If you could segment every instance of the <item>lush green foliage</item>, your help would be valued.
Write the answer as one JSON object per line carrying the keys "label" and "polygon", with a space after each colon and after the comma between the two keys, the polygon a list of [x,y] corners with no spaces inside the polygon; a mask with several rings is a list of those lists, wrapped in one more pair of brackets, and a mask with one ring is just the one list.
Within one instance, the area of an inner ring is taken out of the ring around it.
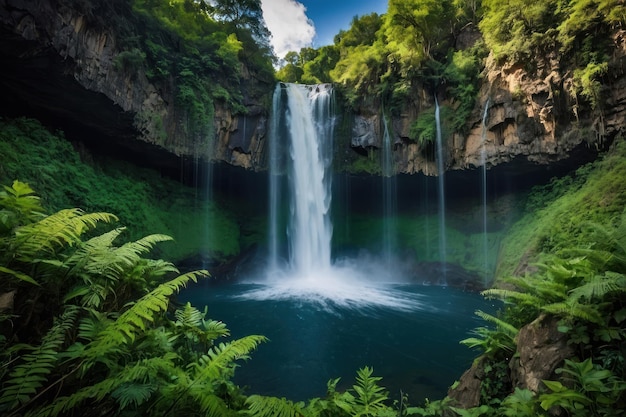
{"label": "lush green foliage", "polygon": [[573,174],[553,181],[545,187],[536,188],[529,197],[525,216],[508,232],[502,247],[501,259],[498,270],[498,276],[511,276],[518,270],[523,269],[527,263],[540,261],[540,254],[555,254],[564,248],[579,247],[593,240],[594,229],[589,225],[595,223],[610,227],[617,225],[626,202],[626,186],[623,180],[626,176],[626,147],[623,141],[618,140],[616,147],[601,160],[581,168]]}
{"label": "lush green foliage", "polygon": [[[213,138],[213,113],[215,102],[221,102],[236,113],[246,113],[244,94],[260,96],[269,92],[274,82],[273,53],[269,44],[269,35],[262,16],[259,0],[237,1],[221,0],[213,2],[185,0],[168,1],[158,0],[121,0],[119,7],[128,10],[123,14],[119,14],[116,9],[101,5],[99,0],[92,6],[100,10],[100,15],[92,18],[113,21],[119,34],[119,41],[123,49],[115,59],[115,68],[134,74],[141,72],[164,89],[173,89],[181,112],[182,122],[189,136],[197,141],[198,146],[206,146]],[[256,79],[254,84],[247,83],[241,71],[243,66]]]}
{"label": "lush green foliage", "polygon": [[14,121],[0,120],[0,153],[3,157],[0,173],[0,180],[8,183],[18,177],[40,191],[43,197],[41,203],[47,210],[57,210],[68,207],[79,207],[87,212],[100,211],[113,211],[128,228],[127,239],[135,239],[152,231],[174,237],[174,241],[161,244],[161,253],[176,261],[202,253],[218,259],[237,255],[243,245],[255,243],[242,241],[240,227],[231,212],[227,213],[217,201],[208,202],[194,190],[164,177],[149,169],[141,169],[126,163],[94,156],[86,149],[80,147],[80,155],[63,136],[61,132],[51,133],[34,120],[19,119]]}
{"label": "lush green foliage", "polygon": [[[175,276],[179,272],[170,262],[142,257],[167,236],[154,235],[116,247],[113,242],[122,229],[99,233],[101,224],[115,221],[116,217],[106,213],[84,213],[76,208],[46,215],[29,186],[17,181],[0,193],[0,237],[2,294],[14,294],[15,300],[9,311],[12,326],[5,326],[8,316],[2,316],[2,360],[0,408],[5,415],[55,416],[72,414],[91,415],[109,414],[158,415],[176,414],[228,416],[244,405],[238,388],[230,382],[238,360],[245,359],[265,338],[261,336],[250,336],[227,342],[218,342],[218,338],[230,335],[223,323],[205,319],[205,315],[188,304],[170,313],[170,297],[190,282],[209,274],[205,271],[195,271]],[[57,316],[52,324],[48,318]]]}
{"label": "lush green foliage", "polygon": [[[505,308],[500,318],[477,313],[495,326],[475,329],[476,336],[461,342],[472,347],[479,347],[484,354],[485,374],[488,367],[500,366],[508,371],[508,362],[518,349],[515,333],[520,328],[543,316],[554,316],[560,319],[558,330],[566,335],[568,344],[572,346],[575,356],[567,359],[555,373],[556,380],[545,380],[542,390],[536,393],[518,389],[514,392],[493,392],[481,400],[488,408],[470,415],[516,415],[531,416],[558,413],[573,416],[608,416],[621,415],[626,407],[626,372],[623,345],[626,338],[626,306],[624,295],[626,291],[626,212],[623,203],[614,208],[621,211],[595,213],[594,219],[602,223],[587,223],[569,234],[555,234],[553,238],[554,246],[542,256],[543,262],[534,265],[522,276],[513,276],[500,279],[497,287],[482,292],[487,297],[505,301]],[[570,198],[577,199],[579,192],[589,197],[587,187],[594,187],[595,192],[606,189],[598,186],[610,181],[613,193],[600,195],[605,199],[620,199],[622,185],[613,183],[616,178],[613,169],[621,170],[619,163],[623,163],[623,145],[614,152],[592,168],[581,171],[579,180],[560,181],[561,185],[566,184],[569,189],[554,191],[555,182],[547,189],[548,203],[540,198],[537,191],[530,204],[536,208],[546,204],[546,209],[554,210]],[[483,388],[493,385],[494,381],[507,380],[506,371],[503,375],[485,378],[482,383]],[[541,214],[534,213],[536,223],[543,223],[545,214],[543,207],[537,209]],[[569,200],[566,205],[573,209]]]}
{"label": "lush green foliage", "polygon": [[[452,131],[465,133],[469,127],[466,122],[475,109],[486,58],[490,52],[501,63],[521,64],[529,72],[536,71],[538,58],[558,53],[565,77],[572,79],[566,86],[577,105],[589,105],[592,110],[603,111],[602,85],[609,71],[609,62],[613,45],[610,35],[626,23],[623,4],[617,0],[550,0],[472,1],[390,0],[386,14],[355,16],[349,29],[336,34],[333,44],[319,49],[305,48],[298,52],[292,51],[284,59],[285,64],[277,74],[278,79],[289,82],[308,83],[333,82],[340,88],[348,105],[356,111],[363,107],[381,108],[395,115],[405,110],[412,97],[425,91],[444,97],[454,111],[445,124]],[[426,126],[429,109],[419,109],[420,113],[413,124],[411,138],[422,143],[430,137],[431,126]],[[476,36],[479,29],[482,39]]]}

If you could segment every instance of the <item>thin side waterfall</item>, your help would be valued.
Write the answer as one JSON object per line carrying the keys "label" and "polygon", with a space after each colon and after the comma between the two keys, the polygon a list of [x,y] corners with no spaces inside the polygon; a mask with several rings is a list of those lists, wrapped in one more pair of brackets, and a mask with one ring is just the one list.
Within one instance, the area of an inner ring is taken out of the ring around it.
{"label": "thin side waterfall", "polygon": [[269,154],[268,160],[269,180],[268,241],[268,263],[271,270],[275,270],[278,268],[279,250],[279,229],[278,222],[279,204],[281,200],[280,184],[281,164],[281,160],[279,150],[281,146],[279,140],[282,115],[281,106],[281,100],[282,90],[280,84],[277,84],[273,96],[273,101],[272,105],[274,110],[271,114],[268,150]]}
{"label": "thin side waterfall", "polygon": [[397,224],[396,220],[397,208],[397,190],[393,157],[393,145],[391,136],[389,131],[387,118],[383,115],[383,125],[384,129],[383,136],[382,163],[383,210],[383,255],[386,265],[391,266],[396,247],[397,231]]}
{"label": "thin side waterfall", "polygon": [[487,220],[488,222],[487,211],[487,178],[486,155],[485,145],[487,128],[486,127],[486,120],[488,115],[489,105],[489,99],[487,99],[484,109],[482,121],[482,134],[480,158],[481,170],[481,182],[482,204],[483,226],[483,269],[486,277],[489,270],[488,253],[488,232],[487,234],[488,227]]}
{"label": "thin side waterfall", "polygon": [[438,181],[439,213],[439,243],[440,261],[442,266],[443,280],[444,285],[447,281],[446,270],[446,246],[445,203],[444,166],[442,133],[440,117],[440,109],[437,98],[435,96],[435,110],[436,132],[437,157]]}

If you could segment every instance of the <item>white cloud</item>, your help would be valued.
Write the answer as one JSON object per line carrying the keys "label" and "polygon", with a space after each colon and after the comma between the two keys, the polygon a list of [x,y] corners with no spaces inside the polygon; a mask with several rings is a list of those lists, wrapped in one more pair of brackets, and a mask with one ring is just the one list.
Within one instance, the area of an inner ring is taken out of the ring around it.
{"label": "white cloud", "polygon": [[293,0],[262,0],[261,3],[264,19],[269,30],[272,34],[271,43],[278,58],[282,59],[288,51],[293,51],[299,52],[302,47],[311,46],[316,33],[313,22],[306,16],[306,7],[297,1]]}

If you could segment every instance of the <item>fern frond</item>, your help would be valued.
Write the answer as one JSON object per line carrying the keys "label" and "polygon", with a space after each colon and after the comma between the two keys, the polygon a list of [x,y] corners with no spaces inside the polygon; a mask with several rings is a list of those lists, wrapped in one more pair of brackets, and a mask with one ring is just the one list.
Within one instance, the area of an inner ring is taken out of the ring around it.
{"label": "fern frond", "polygon": [[137,255],[145,254],[149,252],[153,249],[155,245],[159,243],[173,240],[173,237],[163,234],[152,234],[135,241],[127,243],[120,247],[123,252],[130,253]]}
{"label": "fern frond", "polygon": [[528,304],[531,305],[536,306],[542,303],[541,299],[535,295],[524,292],[521,292],[512,290],[496,288],[481,291],[481,295],[488,299],[498,299],[509,303],[513,302],[514,303]]}
{"label": "fern frond", "polygon": [[123,410],[130,406],[137,407],[148,400],[156,390],[157,386],[150,384],[126,383],[116,388],[110,395],[116,400],[121,410]]}
{"label": "fern frond", "polygon": [[0,266],[0,273],[3,273],[14,277],[22,281],[27,282],[34,285],[40,286],[40,284],[32,278],[29,276],[23,273],[7,268]]}
{"label": "fern frond", "polygon": [[484,320],[491,323],[496,325],[497,329],[505,334],[512,339],[516,337],[519,331],[516,327],[494,316],[479,310],[474,313],[480,317]]}
{"label": "fern frond", "polygon": [[378,382],[383,379],[380,377],[373,377],[373,368],[369,367],[365,367],[358,370],[357,373],[356,383],[353,388],[357,395],[356,402],[359,406],[363,408],[361,415],[369,415],[374,414],[375,411],[385,407],[384,403],[388,398],[388,394],[384,388],[378,385]]}
{"label": "fern frond", "polygon": [[174,315],[176,319],[175,325],[182,327],[199,327],[203,322],[205,315],[196,308],[192,306],[190,302],[187,302],[184,307],[175,311]]}
{"label": "fern frond", "polygon": [[211,320],[204,323],[204,329],[207,339],[212,340],[217,339],[221,337],[226,337],[230,335],[230,331],[227,327],[226,324],[220,321]]}
{"label": "fern frond", "polygon": [[255,417],[305,417],[308,415],[305,411],[302,402],[295,403],[284,398],[280,398],[257,395],[251,395],[246,400],[246,404],[249,406],[246,414]]}
{"label": "fern frond", "polygon": [[192,390],[191,395],[199,404],[201,412],[208,417],[222,417],[235,416],[236,414],[225,402],[223,398],[209,391],[203,390]]}
{"label": "fern frond", "polygon": [[28,184],[15,180],[11,187],[3,186],[4,191],[0,191],[0,207],[5,208],[0,211],[3,215],[0,216],[0,224],[6,230],[10,230],[15,227],[36,221],[44,216],[44,211],[41,205],[39,197],[35,195],[34,191]]}
{"label": "fern frond", "polygon": [[247,359],[249,354],[261,343],[267,341],[266,337],[258,335],[251,335],[226,343],[222,343],[210,349],[206,355],[202,355],[198,362],[194,364],[196,371],[195,380],[200,381],[213,380],[219,380],[223,378],[226,372],[230,372],[236,360]]}
{"label": "fern frond", "polygon": [[120,346],[134,341],[137,335],[145,331],[148,323],[152,323],[158,315],[166,311],[169,303],[169,297],[175,292],[186,286],[189,281],[197,282],[198,277],[208,276],[208,272],[204,270],[188,272],[161,285],[137,301],[114,322],[105,328],[97,338],[86,347],[85,357],[91,361],[97,361],[106,356]]}
{"label": "fern frond", "polygon": [[565,302],[556,303],[548,305],[542,307],[542,310],[552,314],[568,317],[573,317],[577,318],[604,326],[606,324],[604,319],[598,310],[596,306],[592,305],[582,304],[572,299]]}
{"label": "fern frond", "polygon": [[113,242],[126,228],[120,227],[92,238],[80,244],[76,251],[65,261],[66,265],[80,271],[86,270],[92,273],[101,273],[114,258],[111,253]]}
{"label": "fern frond", "polygon": [[[177,375],[177,368],[174,361],[178,356],[173,353],[167,353],[161,357],[154,357],[141,360],[127,366],[115,374],[104,379],[96,384],[84,387],[70,395],[56,398],[51,404],[36,411],[33,415],[37,417],[53,417],[64,414],[86,401],[90,401],[91,406],[110,396],[117,399],[123,394],[118,391],[123,387],[132,385],[134,383],[141,385],[150,385],[151,379],[159,373],[172,377]],[[131,398],[126,398],[125,401],[131,402]],[[139,393],[129,395],[137,397]],[[155,392],[157,387],[153,386]],[[119,402],[121,406],[121,400]]]}
{"label": "fern frond", "polygon": [[17,257],[26,261],[30,261],[43,254],[52,254],[59,248],[76,245],[81,239],[82,234],[96,227],[99,222],[112,222],[118,220],[115,215],[107,213],[85,213],[79,209],[75,208],[62,210],[46,217],[37,222],[17,228],[15,232],[15,246],[14,250]]}
{"label": "fern frond", "polygon": [[584,284],[570,291],[570,297],[577,301],[583,298],[590,300],[593,298],[601,298],[610,293],[615,292],[626,292],[626,288],[623,284],[625,280],[624,275],[609,271],[602,275],[596,275]]}
{"label": "fern frond", "polygon": [[116,378],[107,378],[95,384],[82,388],[69,396],[59,397],[51,404],[35,411],[31,415],[35,417],[54,417],[66,413],[85,401],[90,400],[92,404],[99,402],[116,390],[124,381]]}
{"label": "fern frond", "polygon": [[47,380],[48,375],[52,372],[57,363],[62,346],[65,341],[66,332],[72,328],[78,314],[78,308],[67,308],[44,337],[39,345],[29,353],[22,355],[22,362],[15,367],[9,374],[8,380],[4,384],[0,396],[0,410],[12,410],[30,401]]}

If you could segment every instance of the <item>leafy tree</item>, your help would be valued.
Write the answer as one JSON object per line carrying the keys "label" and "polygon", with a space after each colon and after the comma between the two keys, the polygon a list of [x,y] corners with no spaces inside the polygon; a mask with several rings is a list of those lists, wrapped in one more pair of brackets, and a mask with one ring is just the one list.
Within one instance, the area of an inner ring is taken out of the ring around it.
{"label": "leafy tree", "polygon": [[[421,59],[433,58],[433,51],[437,49],[446,51],[441,43],[445,42],[447,36],[454,31],[451,25],[453,14],[452,2],[448,0],[443,1],[429,0],[390,0],[385,21],[385,34],[391,51],[395,51],[402,61],[406,60],[405,65],[418,66]],[[408,51],[416,51],[410,55]]]}
{"label": "leafy tree", "polygon": [[562,18],[557,0],[542,0],[538,1],[524,0],[510,0],[505,3],[495,0],[483,0],[482,4],[484,11],[483,19],[478,23],[487,44],[497,58],[509,58],[513,61],[518,62],[532,57],[536,49],[550,44],[554,37],[553,33],[558,23]]}

